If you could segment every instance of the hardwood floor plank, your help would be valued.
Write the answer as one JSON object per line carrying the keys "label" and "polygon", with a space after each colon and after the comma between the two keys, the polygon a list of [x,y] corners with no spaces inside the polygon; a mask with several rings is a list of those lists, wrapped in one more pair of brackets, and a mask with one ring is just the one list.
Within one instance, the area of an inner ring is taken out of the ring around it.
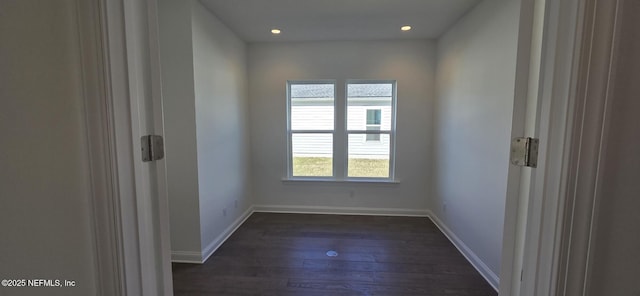
{"label": "hardwood floor plank", "polygon": [[[405,217],[293,214],[254,213],[218,250],[205,264],[173,264],[175,295],[302,295],[306,296],[325,295],[372,295],[489,296],[498,295],[438,229],[435,225],[425,218]],[[337,257],[326,256],[329,250],[338,251]]]}

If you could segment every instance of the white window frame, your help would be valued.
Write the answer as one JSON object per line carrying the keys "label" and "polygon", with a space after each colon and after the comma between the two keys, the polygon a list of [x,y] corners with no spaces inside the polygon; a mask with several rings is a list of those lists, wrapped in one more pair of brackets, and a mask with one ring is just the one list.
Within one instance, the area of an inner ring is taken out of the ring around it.
{"label": "white window frame", "polygon": [[[338,109],[337,104],[338,85],[336,80],[288,80],[286,88],[287,122],[287,178],[291,180],[297,179],[304,180],[334,180],[336,175],[336,142],[337,123],[336,122]],[[292,130],[291,123],[291,86],[297,84],[334,84],[334,123],[333,130]],[[332,172],[332,176],[293,176],[293,153],[292,140],[293,134],[332,134],[333,138]]]}
{"label": "white window frame", "polygon": [[[395,182],[395,147],[397,100],[397,80],[375,80],[347,79],[344,88],[343,101],[338,105],[345,109],[340,113],[344,115],[344,144],[344,171],[342,176],[345,180],[356,181],[382,181]],[[351,84],[392,84],[391,119],[391,126],[389,131],[377,130],[363,130],[348,130],[348,110],[347,106],[348,86]],[[390,138],[389,147],[389,178],[377,177],[348,177],[348,136],[352,134],[364,134],[366,139],[366,135],[371,134],[376,134],[380,135],[384,134],[388,134]]]}
{"label": "white window frame", "polygon": [[[362,80],[350,79],[341,81],[335,80],[325,79],[323,80],[288,80],[286,84],[286,111],[287,115],[286,126],[287,138],[286,175],[285,180],[290,181],[326,181],[349,182],[375,182],[396,183],[395,176],[395,145],[397,101],[397,80]],[[347,124],[348,111],[347,102],[348,84],[392,84],[391,121],[391,127],[389,131],[377,130],[357,130],[349,131]],[[299,130],[293,131],[291,125],[291,86],[297,84],[334,84],[334,130]],[[349,134],[389,134],[390,139],[389,148],[389,177],[348,177],[348,138]],[[332,168],[333,176],[328,177],[320,176],[293,176],[293,155],[292,138],[295,133],[306,134],[333,134],[333,151]]]}

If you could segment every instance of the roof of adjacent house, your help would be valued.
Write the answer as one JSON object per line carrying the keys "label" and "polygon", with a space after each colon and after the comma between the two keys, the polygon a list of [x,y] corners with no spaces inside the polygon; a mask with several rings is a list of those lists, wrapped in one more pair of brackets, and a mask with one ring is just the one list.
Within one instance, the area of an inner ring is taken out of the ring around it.
{"label": "roof of adjacent house", "polygon": [[[334,96],[334,84],[291,84],[291,98],[330,98]],[[384,84],[348,84],[348,97],[392,97],[392,83],[388,83]]]}

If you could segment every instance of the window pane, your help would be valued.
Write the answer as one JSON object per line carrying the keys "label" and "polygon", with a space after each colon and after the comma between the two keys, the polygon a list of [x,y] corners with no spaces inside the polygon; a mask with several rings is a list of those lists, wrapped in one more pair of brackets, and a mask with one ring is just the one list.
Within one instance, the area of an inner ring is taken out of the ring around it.
{"label": "window pane", "polygon": [[334,92],[335,86],[332,84],[291,84],[290,96],[291,104],[291,126],[292,130],[334,130]]}
{"label": "window pane", "polygon": [[333,134],[310,134],[292,133],[292,161],[293,165],[292,176],[298,176],[328,177],[333,176]]}
{"label": "window pane", "polygon": [[362,177],[385,178],[389,178],[390,154],[390,134],[376,134],[378,140],[373,141],[368,138],[374,135],[361,133],[363,134],[350,134],[348,141],[348,177]]}
{"label": "window pane", "polygon": [[368,109],[367,112],[367,125],[380,125],[381,123],[381,109]]}
{"label": "window pane", "polygon": [[347,124],[348,130],[356,131],[363,130],[367,130],[369,125],[377,125],[379,130],[387,131],[391,130],[392,101],[393,91],[393,85],[390,83],[372,83],[370,84],[348,84],[347,89]]}

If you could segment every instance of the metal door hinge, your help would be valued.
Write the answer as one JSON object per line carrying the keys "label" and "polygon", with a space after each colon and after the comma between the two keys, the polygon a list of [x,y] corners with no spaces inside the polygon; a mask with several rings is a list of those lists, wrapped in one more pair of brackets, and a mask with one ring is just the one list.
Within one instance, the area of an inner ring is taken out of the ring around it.
{"label": "metal door hinge", "polygon": [[526,137],[521,138],[517,138],[513,139],[511,147],[511,163],[518,166],[537,167],[538,157],[538,152],[539,140],[534,138]]}
{"label": "metal door hinge", "polygon": [[141,144],[142,160],[145,162],[153,161],[162,159],[164,157],[164,153],[163,140],[162,136],[154,135],[148,135],[141,137]]}

